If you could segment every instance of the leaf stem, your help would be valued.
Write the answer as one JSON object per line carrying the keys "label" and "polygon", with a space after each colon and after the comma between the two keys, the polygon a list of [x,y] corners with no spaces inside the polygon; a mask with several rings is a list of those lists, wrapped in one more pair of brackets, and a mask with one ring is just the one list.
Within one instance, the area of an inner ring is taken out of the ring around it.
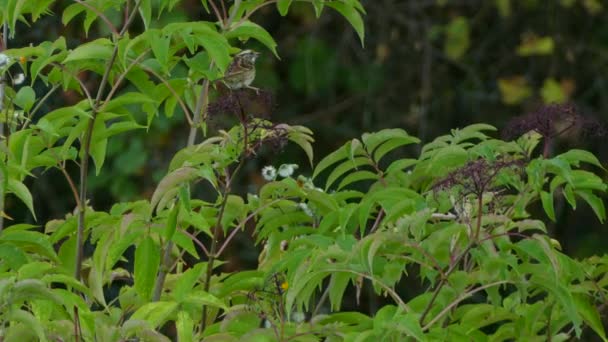
{"label": "leaf stem", "polygon": [[[4,227],[4,222],[5,196],[6,190],[5,186],[7,183],[7,173],[6,175],[4,169],[0,169],[0,188],[1,186],[0,195],[0,231],[2,231]],[[4,112],[5,83],[6,79],[5,73],[0,74],[0,113]],[[8,46],[8,22],[5,21],[2,26],[2,46],[0,46],[0,52],[6,50]],[[0,136],[4,136],[4,123],[0,123]]]}
{"label": "leaf stem", "polygon": [[[105,69],[92,109],[92,115],[89,121],[84,137],[82,138],[83,144],[81,157],[82,161],[80,171],[80,179],[79,208],[76,253],[76,260],[75,264],[74,277],[79,280],[81,274],[83,258],[83,251],[85,222],[87,183],[88,169],[92,136],[95,122],[99,106],[113,66],[117,57],[118,51],[118,42],[115,41],[114,49]],[[116,38],[119,39],[127,32],[128,28],[133,21],[137,13],[137,9],[142,1],[137,1],[129,17],[125,23],[122,29]]]}

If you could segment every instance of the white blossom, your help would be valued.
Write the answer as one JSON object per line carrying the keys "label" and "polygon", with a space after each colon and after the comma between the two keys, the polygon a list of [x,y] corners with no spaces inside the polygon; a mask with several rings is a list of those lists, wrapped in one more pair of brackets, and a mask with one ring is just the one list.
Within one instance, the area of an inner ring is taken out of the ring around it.
{"label": "white blossom", "polygon": [[265,166],[262,170],[262,175],[264,179],[268,181],[272,181],[276,179],[277,172],[275,168],[272,166]]}
{"label": "white blossom", "polygon": [[19,85],[24,82],[25,78],[24,74],[22,73],[20,73],[14,78],[13,83],[15,85]]}
{"label": "white blossom", "polygon": [[298,167],[298,165],[296,164],[282,164],[279,168],[278,173],[281,177],[286,178],[292,176],[294,172]]}
{"label": "white blossom", "polygon": [[2,53],[0,53],[0,67],[4,66],[9,63],[10,59],[11,58]]}
{"label": "white blossom", "polygon": [[313,212],[310,208],[306,203],[300,202],[302,203],[298,203],[298,207],[307,215],[311,217],[312,217],[314,216]]}

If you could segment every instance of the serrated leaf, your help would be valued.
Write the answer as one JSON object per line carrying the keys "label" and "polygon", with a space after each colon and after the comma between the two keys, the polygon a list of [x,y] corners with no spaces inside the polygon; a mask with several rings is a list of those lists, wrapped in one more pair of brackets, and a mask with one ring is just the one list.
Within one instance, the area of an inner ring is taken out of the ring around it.
{"label": "serrated leaf", "polygon": [[606,213],[604,204],[602,199],[594,194],[590,191],[582,190],[575,190],[575,194],[581,197],[591,207],[598,218],[603,224],[606,218]]}
{"label": "serrated leaf", "polygon": [[600,316],[596,307],[592,305],[589,298],[584,294],[576,293],[573,296],[574,302],[577,310],[587,324],[601,337],[603,341],[608,341]]}
{"label": "serrated leaf", "polygon": [[150,201],[150,206],[152,211],[156,208],[163,196],[167,193],[172,190],[176,190],[176,187],[184,183],[184,182],[188,182],[196,178],[197,174],[197,169],[190,167],[182,167],[173,171],[165,176],[159,183],[159,184],[155,190]]}
{"label": "serrated leaf", "polygon": [[333,152],[328,155],[319,162],[314,170],[312,178],[316,178],[321,172],[330,166],[344,159],[348,158],[351,143],[349,142]]}
{"label": "serrated leaf", "polygon": [[238,26],[234,28],[229,31],[225,35],[227,39],[237,38],[242,39],[252,38],[255,39],[264,45],[278,58],[280,58],[276,49],[277,45],[274,39],[264,28],[259,25],[247,20],[243,22]]}
{"label": "serrated leaf", "polygon": [[29,190],[23,183],[18,181],[14,179],[8,179],[8,191],[16,195],[27,207],[36,221],[36,217],[33,205],[33,199],[31,194]]}
{"label": "serrated leaf", "polygon": [[553,194],[549,193],[545,191],[540,192],[540,196],[543,208],[545,212],[550,219],[555,222],[556,220],[554,209],[553,198]]}
{"label": "serrated leaf", "polygon": [[146,237],[137,247],[135,252],[134,269],[134,275],[135,289],[139,296],[145,301],[149,301],[151,297],[160,263],[160,249],[151,237]]}
{"label": "serrated leaf", "polygon": [[111,41],[105,38],[101,38],[91,42],[83,44],[79,46],[68,54],[68,56],[64,59],[63,63],[92,59],[107,60],[112,56],[113,45]]}
{"label": "serrated leaf", "polygon": [[36,99],[36,95],[32,87],[28,86],[23,86],[25,87],[20,88],[15,97],[13,101],[15,105],[21,107],[27,113],[32,107]]}
{"label": "serrated leaf", "polygon": [[288,12],[290,6],[293,0],[278,0],[277,3],[277,7],[279,12],[281,16],[286,16]]}
{"label": "serrated leaf", "polygon": [[325,2],[325,5],[334,9],[340,13],[351,25],[357,33],[360,39],[362,46],[364,46],[364,40],[365,36],[364,29],[364,23],[360,13],[353,5],[345,3],[339,2]]}
{"label": "serrated leaf", "polygon": [[130,320],[143,320],[148,322],[154,327],[158,327],[169,319],[175,312],[179,308],[179,304],[175,302],[169,301],[159,301],[145,304],[140,308],[131,316]]}

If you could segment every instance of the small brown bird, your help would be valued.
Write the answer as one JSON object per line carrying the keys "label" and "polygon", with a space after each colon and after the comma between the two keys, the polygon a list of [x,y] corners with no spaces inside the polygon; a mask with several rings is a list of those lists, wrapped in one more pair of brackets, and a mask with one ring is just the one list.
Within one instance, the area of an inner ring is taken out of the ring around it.
{"label": "small brown bird", "polygon": [[223,79],[223,81],[230,89],[235,90],[245,88],[254,89],[257,93],[259,89],[251,86],[251,83],[255,80],[256,72],[255,64],[256,60],[260,54],[252,50],[243,50],[236,55],[229,66]]}

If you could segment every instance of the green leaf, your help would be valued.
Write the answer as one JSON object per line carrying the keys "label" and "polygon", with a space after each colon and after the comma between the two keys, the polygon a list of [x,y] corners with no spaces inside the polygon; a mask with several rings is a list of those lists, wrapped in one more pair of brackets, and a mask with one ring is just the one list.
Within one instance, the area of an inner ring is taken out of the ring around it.
{"label": "green leaf", "polygon": [[166,25],[162,31],[168,34],[179,34],[184,41],[193,40],[202,45],[216,64],[220,71],[224,72],[227,68],[231,61],[229,53],[230,49],[230,46],[226,40],[226,38],[216,31],[214,26],[210,23],[204,22],[189,22],[185,23],[174,23]]}
{"label": "green leaf", "polygon": [[222,300],[211,294],[207,292],[203,291],[190,291],[184,300],[184,303],[188,303],[193,304],[200,306],[210,306],[222,309],[223,310],[228,310],[227,306]]}
{"label": "green leaf", "polygon": [[151,22],[152,12],[152,1],[149,1],[143,0],[139,2],[140,6],[138,7],[138,11],[144,25],[144,31],[148,30]]}
{"label": "green leaf", "polygon": [[18,247],[21,247],[25,250],[33,251],[49,258],[54,261],[59,261],[52,245],[49,241],[47,236],[38,232],[28,231],[9,231],[0,233],[0,242],[10,242]]}
{"label": "green leaf", "polygon": [[[14,245],[10,243],[0,243],[0,260],[2,260],[2,264],[6,265],[15,271],[19,269],[22,265],[27,264],[28,260],[26,254],[20,249]],[[2,265],[3,270],[5,265]],[[0,292],[0,296],[2,295]]]}
{"label": "green leaf", "polygon": [[177,302],[183,302],[190,293],[195,286],[206,269],[206,263],[198,263],[193,267],[189,269],[179,276],[176,281],[172,292],[171,293]]}
{"label": "green leaf", "polygon": [[329,296],[331,307],[333,311],[340,311],[342,300],[347,286],[351,277],[350,273],[340,272],[336,272],[331,275],[329,285]]}
{"label": "green leaf", "polygon": [[103,60],[107,60],[111,57],[113,49],[113,43],[109,40],[105,38],[101,38],[81,45],[69,53],[67,57],[63,61],[63,63],[93,59]]}
{"label": "green leaf", "polygon": [[36,99],[36,95],[32,87],[27,86],[23,86],[25,87],[20,88],[16,95],[14,100],[14,104],[22,108],[27,113],[32,107]]}
{"label": "green leaf", "polygon": [[134,275],[135,289],[139,296],[146,301],[150,300],[160,262],[160,248],[151,237],[146,237],[137,247],[135,252],[134,271]]}
{"label": "green leaf", "polygon": [[171,210],[169,215],[167,219],[166,227],[164,231],[164,236],[165,240],[170,241],[173,237],[175,233],[177,226],[177,217],[178,217],[181,206],[181,202],[179,202],[174,204],[174,206]]}
{"label": "green leaf", "polygon": [[277,50],[276,51],[277,44],[272,36],[262,27],[252,22],[248,21],[244,21],[244,22],[229,31],[225,35],[227,39],[231,39],[235,38],[244,39],[252,38],[255,39],[264,45],[278,58],[279,58]]}
{"label": "green leaf", "polygon": [[558,304],[559,302],[560,309],[563,310],[569,321],[573,324],[577,337],[580,338],[582,330],[581,331],[582,319],[577,310],[577,307],[573,297],[572,293],[568,287],[561,283],[559,279],[554,277],[543,275],[545,274],[531,274],[530,282],[548,291],[555,299]]}
{"label": "green leaf", "polygon": [[588,163],[599,167],[603,169],[603,167],[595,155],[590,152],[583,150],[573,149],[568,151],[557,156],[558,157],[565,160],[570,164],[576,167],[582,162]]}
{"label": "green leaf", "polygon": [[374,180],[374,181],[379,179],[379,177],[376,173],[369,171],[363,170],[361,171],[357,171],[350,174],[343,179],[340,183],[338,187],[338,191],[342,189],[346,186],[359,181],[368,180]]}
{"label": "green leaf", "polygon": [[[95,120],[94,127],[92,134],[89,153],[95,165],[96,175],[99,175],[101,169],[105,161],[108,141],[108,137],[104,137],[106,131],[106,127],[105,123],[101,120]],[[85,158],[84,156],[81,158]]]}
{"label": "green leaf", "polygon": [[174,190],[180,185],[186,182],[188,182],[196,178],[198,173],[196,169],[191,167],[182,167],[175,170],[168,174],[162,179],[157,187],[154,192],[150,201],[150,206],[151,210],[154,210],[164,196]]}
{"label": "green leaf", "polygon": [[131,316],[130,320],[143,320],[148,322],[154,327],[158,327],[168,320],[176,312],[179,307],[179,304],[175,302],[163,301],[158,301],[145,304],[140,308]]}
{"label": "green leaf", "polygon": [[319,18],[325,5],[325,4],[324,0],[312,0],[312,4],[314,8],[316,17]]}
{"label": "green leaf", "polygon": [[602,199],[594,194],[590,191],[584,190],[575,190],[575,194],[581,197],[592,208],[599,220],[603,223],[606,219],[606,213],[604,204]]}
{"label": "green leaf", "polygon": [[553,194],[549,193],[545,191],[540,192],[540,196],[543,208],[545,212],[550,219],[555,222],[556,220],[554,209],[553,198]]}
{"label": "green leaf", "polygon": [[364,46],[364,40],[365,36],[364,29],[364,23],[360,13],[353,5],[341,2],[325,2],[325,5],[334,9],[340,13],[344,17],[345,17],[357,33],[360,39],[362,46]]}
{"label": "green leaf", "polygon": [[278,0],[277,3],[277,7],[279,12],[281,16],[286,16],[288,12],[288,10],[293,0]]}
{"label": "green leaf", "polygon": [[582,317],[586,324],[590,326],[602,339],[604,341],[608,341],[601,318],[596,307],[591,303],[590,298],[583,294],[575,293],[573,296],[574,301],[577,311]]}
{"label": "green leaf", "polygon": [[321,172],[330,166],[348,157],[351,142],[349,142],[344,145],[338,149],[334,151],[321,160],[317,165],[313,173],[312,178],[316,178]]}
{"label": "green leaf", "polygon": [[31,194],[29,190],[23,183],[18,181],[14,179],[8,179],[8,191],[16,195],[27,207],[36,221],[36,217],[33,205],[33,199]]}
{"label": "green leaf", "polygon": [[369,165],[373,165],[367,157],[357,157],[353,160],[349,159],[343,162],[332,170],[332,171],[328,177],[326,182],[325,189],[327,191],[335,181],[346,173],[357,170],[360,166]]}
{"label": "green leaf", "polygon": [[194,321],[189,314],[185,311],[180,311],[177,316],[177,319],[175,323],[176,328],[177,332],[178,341],[182,342],[191,341],[195,340],[193,335],[194,327]]}
{"label": "green leaf", "polygon": [[19,309],[12,309],[8,314],[7,320],[17,322],[22,322],[26,326],[34,331],[38,337],[40,341],[44,342],[48,341],[44,332],[44,327],[40,321],[33,315],[29,312]]}

